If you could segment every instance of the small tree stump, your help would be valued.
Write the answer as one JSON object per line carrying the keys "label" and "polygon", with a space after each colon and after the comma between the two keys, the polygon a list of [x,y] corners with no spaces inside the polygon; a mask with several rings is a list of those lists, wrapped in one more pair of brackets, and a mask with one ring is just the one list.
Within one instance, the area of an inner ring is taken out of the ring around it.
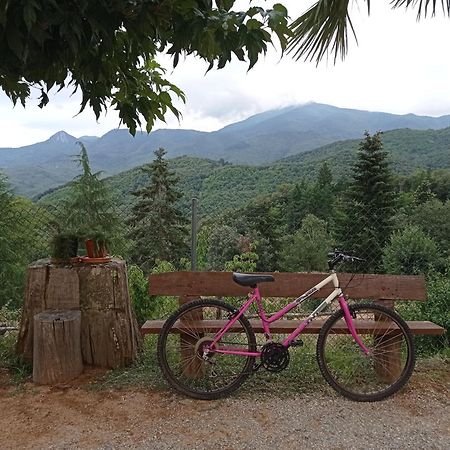
{"label": "small tree stump", "polygon": [[83,370],[83,365],[81,349],[81,311],[69,310],[60,311],[54,310],[47,310],[34,316],[33,364],[33,381],[38,384],[52,384],[70,381],[80,375]]}

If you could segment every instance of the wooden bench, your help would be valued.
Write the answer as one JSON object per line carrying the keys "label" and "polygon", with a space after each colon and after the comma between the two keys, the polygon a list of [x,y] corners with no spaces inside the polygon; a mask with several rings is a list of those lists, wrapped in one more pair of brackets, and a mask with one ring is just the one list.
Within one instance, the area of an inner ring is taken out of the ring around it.
{"label": "wooden bench", "polygon": [[[245,297],[250,289],[238,285],[233,281],[231,272],[169,272],[171,273],[153,274],[149,276],[149,295],[157,295],[178,296],[180,305],[203,296],[212,297],[240,296]],[[426,289],[424,276],[409,276],[362,274],[355,275],[345,274],[339,274],[339,279],[346,295],[351,299],[358,300],[372,300],[389,308],[394,308],[395,301],[426,301]],[[320,273],[269,273],[275,277],[275,283],[264,283],[259,285],[262,297],[295,297],[301,294],[325,278],[328,274]],[[428,321],[407,321],[413,335],[443,335],[446,330],[438,325]],[[271,324],[271,333],[291,333],[299,324],[298,320],[281,320]],[[142,334],[159,334],[165,320],[147,320],[141,328]],[[302,333],[316,334],[320,331],[323,321],[315,320]],[[325,298],[333,289],[328,286],[311,296],[315,298]],[[259,319],[250,321],[255,332],[263,332]],[[349,286],[345,288],[352,276],[353,278]]]}
{"label": "wooden bench", "polygon": [[[149,294],[154,295],[178,296],[180,305],[202,296],[216,296],[220,297],[239,296],[245,297],[250,290],[235,283],[230,272],[174,272],[168,273],[149,275]],[[426,301],[426,289],[424,277],[418,276],[402,276],[362,274],[358,275],[346,274],[339,274],[339,279],[346,295],[352,300],[372,300],[389,308],[394,308],[394,302],[399,300],[410,301]],[[275,283],[263,283],[259,285],[262,297],[297,297],[325,278],[328,274],[318,273],[271,273],[275,278]],[[400,346],[394,350],[390,349],[389,358],[383,357],[380,374],[387,379],[395,377],[400,367]],[[445,329],[429,321],[407,321],[412,333],[416,335],[441,335],[445,333]],[[270,325],[271,333],[289,334],[299,326],[299,320],[280,319]],[[142,334],[159,334],[164,324],[164,320],[148,320],[141,328]],[[190,358],[185,358],[188,362],[182,371],[187,375],[195,377],[203,371],[198,369],[202,365],[202,361]],[[225,324],[225,320],[202,321],[201,327],[207,326],[209,332],[217,332]],[[321,318],[312,322],[302,333],[318,334],[325,320]],[[357,324],[358,332],[370,334],[377,331],[372,322],[368,324]],[[332,286],[327,286],[314,294],[312,298],[324,298],[332,292]],[[183,326],[181,322],[174,332],[179,333],[181,340],[191,343],[191,336],[183,332]],[[263,333],[260,319],[252,319],[250,322],[255,332]],[[349,333],[344,323],[339,330],[333,329],[338,333]],[[392,340],[391,336],[383,332],[381,339]],[[190,324],[190,329],[196,325]]]}

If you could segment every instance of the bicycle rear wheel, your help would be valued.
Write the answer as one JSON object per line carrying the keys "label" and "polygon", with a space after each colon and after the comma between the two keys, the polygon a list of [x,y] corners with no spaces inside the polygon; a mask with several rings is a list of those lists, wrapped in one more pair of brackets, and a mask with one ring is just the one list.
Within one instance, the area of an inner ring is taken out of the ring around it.
{"label": "bicycle rear wheel", "polygon": [[[212,352],[205,361],[203,357],[203,351],[212,341],[215,334],[231,317],[235,311],[234,307],[218,300],[195,300],[184,305],[166,321],[159,337],[157,355],[162,372],[169,383],[174,389],[183,394],[198,399],[215,399],[229,395],[239,387],[252,372],[255,357]],[[256,338],[251,326],[245,317],[241,316],[233,327],[233,331],[226,332],[216,347],[251,352],[256,352]]]}
{"label": "bicycle rear wheel", "polygon": [[358,401],[377,401],[385,398],[395,393],[404,386],[411,376],[414,367],[415,357],[413,341],[411,332],[405,321],[396,313],[384,307],[377,305],[355,305],[350,308],[358,334],[370,353],[366,355],[348,332],[346,328],[343,311],[339,310],[326,321],[319,334],[317,345],[317,358],[321,372],[328,383],[338,392],[348,398]]}

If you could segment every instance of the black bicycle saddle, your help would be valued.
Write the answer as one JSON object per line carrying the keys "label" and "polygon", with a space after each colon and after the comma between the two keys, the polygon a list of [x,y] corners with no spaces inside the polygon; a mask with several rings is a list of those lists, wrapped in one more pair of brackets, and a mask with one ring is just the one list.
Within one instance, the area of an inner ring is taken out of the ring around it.
{"label": "black bicycle saddle", "polygon": [[274,277],[271,275],[248,274],[238,273],[233,273],[233,280],[238,284],[242,286],[246,286],[255,287],[259,283],[267,282],[271,282],[275,281]]}

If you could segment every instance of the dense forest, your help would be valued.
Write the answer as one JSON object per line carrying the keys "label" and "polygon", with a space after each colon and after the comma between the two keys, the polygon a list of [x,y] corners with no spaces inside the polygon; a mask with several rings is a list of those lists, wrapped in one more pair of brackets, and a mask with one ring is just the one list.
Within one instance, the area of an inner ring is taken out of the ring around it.
{"label": "dense forest", "polygon": [[[450,169],[408,171],[404,166],[400,171],[380,132],[358,142],[351,153],[339,151],[340,143],[334,144],[333,158],[328,158],[331,147],[315,160],[306,154],[263,167],[236,166],[225,162],[184,157],[166,161],[164,149],[156,150],[154,162],[102,181],[99,174],[89,172],[92,182],[101,184],[103,216],[109,224],[114,216],[114,233],[111,227],[102,229],[111,253],[126,258],[130,268],[130,286],[139,320],[151,315],[153,306],[146,300],[146,275],[151,271],[185,269],[189,267],[190,199],[195,196],[200,198],[197,256],[199,270],[282,271],[327,271],[327,253],[334,248],[350,251],[366,260],[357,267],[343,267],[342,270],[368,273],[427,274],[430,300],[422,305],[409,306],[405,313],[407,317],[431,320],[450,329],[447,309],[450,279]],[[49,243],[63,217],[62,210],[77,211],[76,192],[84,175],[80,175],[73,183],[43,195],[35,203],[13,195],[4,177],[0,181],[0,200],[2,208],[0,219],[1,269],[0,306],[19,307],[26,264],[50,253]],[[411,161],[415,147],[411,145]],[[407,142],[402,149],[406,156]],[[400,139],[401,131],[393,134]],[[85,210],[78,216],[87,217]]]}
{"label": "dense forest", "polygon": [[[327,162],[335,183],[348,183],[360,140],[352,140],[339,142],[267,165],[259,166],[248,166],[231,164],[223,160],[216,161],[186,156],[168,160],[169,167],[178,177],[178,188],[183,195],[180,200],[180,206],[187,215],[191,198],[198,197],[201,206],[200,213],[204,217],[225,210],[243,206],[256,196],[275,193],[286,185],[294,185],[305,181],[310,182],[314,180],[323,163]],[[440,130],[397,130],[383,133],[383,144],[388,154],[387,158],[391,168],[399,183],[416,173],[420,174],[423,169],[432,171],[444,191],[450,191],[450,178],[447,173],[450,168],[450,128]],[[131,193],[143,185],[145,178],[139,167],[105,179],[118,209],[125,210],[129,209],[136,199]],[[45,192],[35,198],[38,204],[56,204],[67,195],[67,186]]]}

